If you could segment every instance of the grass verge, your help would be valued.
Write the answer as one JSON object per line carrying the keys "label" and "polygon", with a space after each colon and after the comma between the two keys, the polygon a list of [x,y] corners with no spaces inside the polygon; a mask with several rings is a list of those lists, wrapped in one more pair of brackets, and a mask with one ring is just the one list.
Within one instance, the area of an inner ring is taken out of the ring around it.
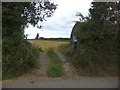
{"label": "grass verge", "polygon": [[48,67],[47,75],[50,76],[54,77],[58,77],[62,75],[62,66],[61,61],[59,57],[54,51],[52,48],[50,48],[47,50],[47,54],[51,62],[49,66]]}

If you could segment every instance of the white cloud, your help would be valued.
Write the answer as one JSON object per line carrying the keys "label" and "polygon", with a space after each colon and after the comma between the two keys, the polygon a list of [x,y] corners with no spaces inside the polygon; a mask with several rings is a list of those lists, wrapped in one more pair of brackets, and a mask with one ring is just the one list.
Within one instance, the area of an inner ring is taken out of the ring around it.
{"label": "white cloud", "polygon": [[41,29],[33,28],[31,25],[29,28],[25,29],[25,34],[29,34],[28,38],[35,38],[35,37],[38,32],[40,36],[43,37],[51,37],[49,38],[54,37],[52,38],[57,37],[69,37],[73,26],[74,26],[75,20],[79,20],[78,19],[75,15],[77,12],[81,12],[84,16],[88,15],[88,10],[90,7],[90,5],[93,0],[83,0],[85,1],[81,0],[54,0],[55,3],[59,5],[58,6],[53,16],[49,18],[48,17],[46,22],[45,20],[42,24],[43,26],[43,32]]}

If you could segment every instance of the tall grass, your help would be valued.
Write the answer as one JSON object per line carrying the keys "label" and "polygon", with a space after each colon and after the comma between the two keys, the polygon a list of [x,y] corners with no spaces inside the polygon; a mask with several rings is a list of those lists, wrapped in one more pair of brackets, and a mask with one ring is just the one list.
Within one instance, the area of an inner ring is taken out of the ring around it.
{"label": "tall grass", "polygon": [[62,66],[61,61],[59,57],[54,51],[51,47],[50,49],[47,50],[47,54],[51,62],[49,66],[48,67],[47,75],[50,76],[54,77],[58,77],[62,75]]}
{"label": "tall grass", "polygon": [[67,43],[59,45],[58,50],[58,51],[62,53],[66,56],[68,57],[72,56],[74,52],[74,48],[69,44],[71,43]]}
{"label": "tall grass", "polygon": [[[67,44],[63,44],[65,45],[60,45],[59,47],[59,51],[64,54],[75,67],[80,75],[87,76],[117,76],[118,74],[118,62],[113,59],[119,58],[117,57],[117,53],[114,58],[110,58],[112,57],[105,54],[107,59],[108,57],[109,59],[110,62],[109,62],[106,60],[105,59],[102,55],[101,57],[101,54],[104,55],[103,51],[102,53],[98,54],[98,52],[96,51],[97,53],[92,53],[93,49],[94,50],[93,48],[89,49],[89,48],[82,47],[82,45],[78,46],[76,50],[74,51],[73,47],[71,46],[73,45]],[[113,62],[111,64],[111,61],[115,61]],[[99,61],[97,60],[98,58],[99,60]],[[112,56],[114,56],[113,54]]]}

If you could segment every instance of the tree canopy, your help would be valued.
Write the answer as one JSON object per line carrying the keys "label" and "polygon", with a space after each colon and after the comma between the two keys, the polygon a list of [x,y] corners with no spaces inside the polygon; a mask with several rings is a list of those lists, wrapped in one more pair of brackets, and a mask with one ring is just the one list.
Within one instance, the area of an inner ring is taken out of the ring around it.
{"label": "tree canopy", "polygon": [[[93,2],[91,3],[91,7],[89,10],[89,17],[85,17],[82,15],[78,13],[77,16],[80,17],[80,21],[77,22],[73,28],[72,34],[73,33],[76,37],[77,35],[78,42],[76,51],[74,51],[73,56],[74,59],[73,60],[74,65],[81,70],[81,68],[86,69],[90,72],[95,72],[95,71],[99,73],[100,70],[102,70],[108,73],[113,72],[117,75],[118,67],[118,61],[119,55],[118,57],[119,43],[119,33],[120,27],[119,29],[120,23],[120,2]],[[109,68],[111,67],[112,69]]]}
{"label": "tree canopy", "polygon": [[24,33],[24,29],[30,24],[39,28],[41,28],[41,26],[38,26],[38,22],[46,20],[45,18],[50,17],[52,16],[54,12],[57,7],[57,5],[52,2],[49,1],[49,0],[46,2],[43,0],[39,0],[39,2],[3,2],[2,5],[2,43],[3,53],[2,51],[3,57],[3,64],[2,62],[3,70],[3,76],[6,77],[9,75],[18,75],[23,72],[35,66],[35,60],[34,56],[36,56],[36,50],[24,39],[25,37]]}
{"label": "tree canopy", "polygon": [[[53,4],[55,3],[48,2],[44,2],[43,0],[39,0],[41,1],[39,3],[31,2],[3,2],[2,5],[3,13],[2,11],[2,15],[3,21],[2,19],[3,26],[2,26],[4,30],[5,26],[7,29],[7,27],[14,28],[16,27],[17,30],[17,28],[21,29],[24,29],[29,23],[33,25],[33,26],[37,26],[37,23],[40,21],[44,21],[46,17],[48,17],[52,16],[57,6],[58,5]],[[6,34],[8,33],[5,31],[3,31],[3,36],[7,36]]]}

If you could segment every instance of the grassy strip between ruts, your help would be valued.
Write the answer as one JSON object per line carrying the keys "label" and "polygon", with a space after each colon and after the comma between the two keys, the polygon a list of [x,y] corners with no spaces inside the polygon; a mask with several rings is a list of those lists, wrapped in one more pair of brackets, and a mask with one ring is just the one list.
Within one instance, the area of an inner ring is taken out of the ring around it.
{"label": "grassy strip between ruts", "polygon": [[52,48],[50,48],[47,50],[47,54],[51,62],[48,67],[47,75],[50,76],[54,77],[58,77],[62,75],[62,68],[61,61],[59,57],[54,51]]}

